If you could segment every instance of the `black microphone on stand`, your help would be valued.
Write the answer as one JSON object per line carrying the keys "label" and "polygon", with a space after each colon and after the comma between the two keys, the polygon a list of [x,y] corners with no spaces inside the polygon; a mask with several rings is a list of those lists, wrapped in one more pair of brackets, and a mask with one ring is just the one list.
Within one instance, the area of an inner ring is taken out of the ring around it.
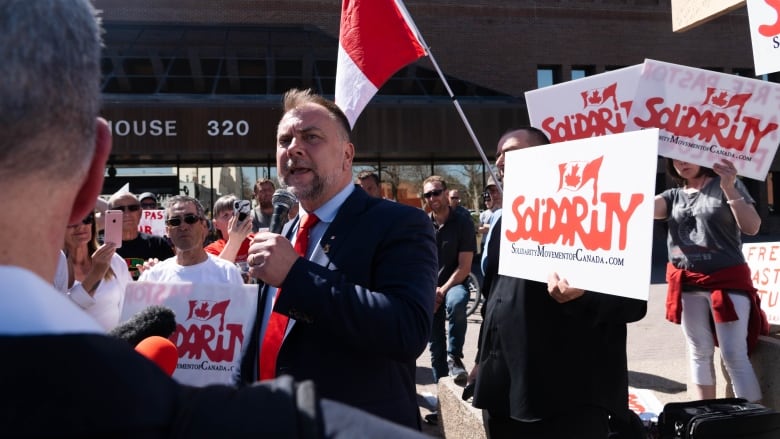
{"label": "black microphone on stand", "polygon": [[273,211],[269,226],[269,231],[273,233],[280,233],[287,220],[288,214],[293,205],[298,202],[297,197],[287,190],[282,188],[275,191],[272,197]]}

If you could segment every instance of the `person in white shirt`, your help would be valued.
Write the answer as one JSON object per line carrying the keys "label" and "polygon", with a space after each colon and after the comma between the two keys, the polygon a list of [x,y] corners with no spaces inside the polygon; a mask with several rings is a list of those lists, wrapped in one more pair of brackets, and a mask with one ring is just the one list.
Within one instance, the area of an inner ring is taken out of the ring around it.
{"label": "person in white shirt", "polygon": [[132,280],[124,259],[116,253],[116,249],[113,243],[98,244],[95,214],[90,212],[83,220],[67,226],[64,249],[67,257],[66,287],[65,291],[70,298],[90,315],[95,318],[104,329],[110,330],[118,325],[126,287]]}
{"label": "person in white shirt", "polygon": [[138,281],[171,282],[213,283],[227,283],[244,284],[240,269],[235,264],[205,252],[203,245],[208,229],[202,204],[196,198],[180,195],[169,198],[166,204],[166,233],[174,244],[176,255],[158,263],[141,274]]}

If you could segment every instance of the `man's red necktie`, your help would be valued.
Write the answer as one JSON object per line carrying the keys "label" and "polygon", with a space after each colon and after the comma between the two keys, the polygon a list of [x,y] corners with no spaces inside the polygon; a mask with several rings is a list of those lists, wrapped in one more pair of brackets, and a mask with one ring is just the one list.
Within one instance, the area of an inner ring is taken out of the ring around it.
{"label": "man's red necktie", "polygon": [[[282,314],[272,311],[261,346],[259,357],[259,376],[260,380],[271,379],[276,376],[276,364],[279,351],[282,343],[289,319],[287,315]],[[297,232],[294,247],[297,253],[305,259],[308,246],[309,231],[320,220],[315,214],[311,213],[302,218],[301,223]],[[281,291],[280,287],[276,293],[275,304]]]}

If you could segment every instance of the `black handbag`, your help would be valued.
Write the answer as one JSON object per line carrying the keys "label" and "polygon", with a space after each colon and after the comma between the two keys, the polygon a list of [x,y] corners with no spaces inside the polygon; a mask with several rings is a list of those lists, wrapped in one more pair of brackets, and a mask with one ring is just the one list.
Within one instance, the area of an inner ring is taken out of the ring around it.
{"label": "black handbag", "polygon": [[722,398],[715,399],[666,404],[658,419],[658,429],[661,439],[780,439],[780,414],[771,409],[759,404],[747,402],[744,398]]}

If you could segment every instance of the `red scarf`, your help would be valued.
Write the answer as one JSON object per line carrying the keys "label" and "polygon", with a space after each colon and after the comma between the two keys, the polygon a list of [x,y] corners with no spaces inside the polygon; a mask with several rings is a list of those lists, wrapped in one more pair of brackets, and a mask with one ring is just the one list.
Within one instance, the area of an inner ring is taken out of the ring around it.
{"label": "red scarf", "polygon": [[748,324],[748,333],[747,340],[749,353],[757,345],[759,335],[765,335],[769,333],[769,324],[765,313],[760,307],[760,298],[752,282],[750,269],[746,263],[730,267],[708,274],[699,273],[677,268],[669,262],[667,266],[666,278],[668,285],[666,307],[666,319],[677,324],[681,324],[682,304],[682,285],[692,285],[707,290],[711,290],[711,297],[714,322],[721,323],[739,320],[733,305],[726,291],[733,290],[746,292],[751,302],[751,306]]}

